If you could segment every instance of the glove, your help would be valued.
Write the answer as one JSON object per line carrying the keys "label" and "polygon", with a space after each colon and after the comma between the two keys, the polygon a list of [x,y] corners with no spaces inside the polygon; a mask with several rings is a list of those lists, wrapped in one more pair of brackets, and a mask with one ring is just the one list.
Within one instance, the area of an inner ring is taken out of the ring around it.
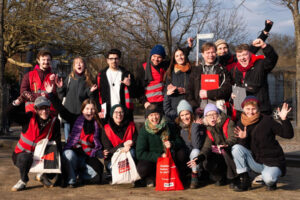
{"label": "glove", "polygon": [[267,23],[267,19],[265,22],[265,27],[264,31],[269,32],[270,32],[271,29],[273,24],[272,20],[271,23]]}

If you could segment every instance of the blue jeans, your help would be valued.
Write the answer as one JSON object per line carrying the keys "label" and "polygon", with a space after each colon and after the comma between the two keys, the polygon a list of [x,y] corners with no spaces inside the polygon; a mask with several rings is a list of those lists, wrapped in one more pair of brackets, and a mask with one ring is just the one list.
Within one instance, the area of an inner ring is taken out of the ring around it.
{"label": "blue jeans", "polygon": [[70,132],[70,124],[68,123],[64,123],[64,130],[65,140],[67,144],[67,140]]}
{"label": "blue jeans", "polygon": [[[198,157],[199,153],[200,155],[200,150],[198,149],[192,149],[192,151],[191,151],[189,156],[190,160],[192,160],[197,157]],[[199,165],[194,166],[196,167],[192,167],[192,172],[199,172]]]}
{"label": "blue jeans", "polygon": [[68,184],[75,184],[76,182],[77,176],[84,180],[89,180],[93,178],[97,175],[97,172],[90,166],[86,164],[85,160],[86,156],[82,155],[77,155],[73,150],[69,149],[63,152],[63,159],[65,159],[66,163],[66,168],[68,171]]}
{"label": "blue jeans", "polygon": [[[131,148],[129,151],[134,161],[136,161],[136,156],[135,149]],[[110,174],[111,174],[111,169],[112,171],[111,166],[111,161],[110,159],[107,165],[107,167],[106,167]]]}
{"label": "blue jeans", "polygon": [[278,178],[282,173],[279,167],[273,167],[267,166],[263,164],[257,163],[253,158],[250,150],[249,150],[243,146],[238,144],[237,144],[232,147],[232,154],[237,169],[237,173],[240,174],[246,172],[248,172],[249,168],[255,172],[260,174],[261,173],[263,180],[264,181],[266,185],[270,186],[277,182]]}

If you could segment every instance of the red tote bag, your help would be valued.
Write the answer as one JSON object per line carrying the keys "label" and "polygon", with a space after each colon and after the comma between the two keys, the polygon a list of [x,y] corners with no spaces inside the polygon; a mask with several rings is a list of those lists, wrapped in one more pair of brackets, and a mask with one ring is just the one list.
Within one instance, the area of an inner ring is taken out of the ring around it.
{"label": "red tote bag", "polygon": [[183,190],[184,188],[181,181],[179,177],[179,173],[173,160],[170,151],[170,149],[167,149],[166,155],[168,155],[164,158],[162,157],[158,158],[157,162],[156,177],[156,191],[164,191],[179,190]]}

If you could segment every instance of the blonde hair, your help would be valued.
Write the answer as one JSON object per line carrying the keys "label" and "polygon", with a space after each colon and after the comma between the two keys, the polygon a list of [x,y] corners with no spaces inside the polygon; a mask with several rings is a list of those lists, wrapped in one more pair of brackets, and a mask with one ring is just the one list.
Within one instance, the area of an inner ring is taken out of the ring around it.
{"label": "blonde hair", "polygon": [[[209,126],[207,119],[207,116],[204,116],[203,123],[205,126]],[[219,113],[217,113],[218,115],[217,119],[217,123],[218,125],[221,121],[221,117]]]}
{"label": "blonde hair", "polygon": [[76,71],[75,66],[75,61],[77,60],[81,60],[83,62],[84,66],[84,75],[86,79],[85,78],[85,82],[86,82],[88,86],[92,86],[92,83],[89,72],[88,72],[86,63],[84,58],[83,58],[79,56],[80,57],[76,57],[73,59],[72,70],[72,71],[69,76],[73,79],[76,80],[75,75]]}

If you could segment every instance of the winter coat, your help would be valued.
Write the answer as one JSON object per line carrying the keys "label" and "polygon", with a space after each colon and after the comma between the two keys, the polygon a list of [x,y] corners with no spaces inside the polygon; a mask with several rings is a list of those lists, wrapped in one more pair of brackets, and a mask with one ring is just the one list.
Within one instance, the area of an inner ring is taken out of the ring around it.
{"label": "winter coat", "polygon": [[165,151],[161,137],[161,133],[167,128],[168,125],[169,131],[169,140],[171,143],[171,152],[175,151],[183,147],[184,143],[180,137],[179,134],[179,130],[173,126],[169,124],[168,124],[158,132],[155,134],[148,133],[144,125],[141,129],[140,129],[136,145],[136,151],[137,159],[140,160],[144,160],[156,163],[158,158],[162,155]]}
{"label": "winter coat", "polygon": [[63,97],[67,97],[65,99],[64,105],[68,111],[72,112],[71,113],[79,115],[81,112],[81,106],[83,101],[91,95],[90,90],[86,82],[86,79],[84,75],[77,75],[75,72],[75,79],[69,76],[66,78],[64,82],[63,87],[59,88],[57,88],[57,93],[60,99],[63,99]]}
{"label": "winter coat", "polygon": [[[238,139],[237,143],[242,145],[250,150],[251,150],[254,160],[259,163],[269,166],[275,166],[280,168],[283,176],[286,171],[286,162],[285,158],[284,153],[280,145],[276,139],[276,135],[280,136],[280,137],[289,139],[293,137],[294,133],[292,125],[288,119],[283,121],[277,122],[270,116],[265,115],[261,115],[258,122],[254,124],[247,126],[247,135],[245,139]],[[244,127],[240,120],[237,124],[243,131]]]}
{"label": "winter coat", "polygon": [[[210,67],[214,67],[214,72],[219,75],[219,88],[217,89],[207,91],[207,94],[208,100],[215,102],[217,100],[228,100],[230,97],[232,89],[230,75],[228,71],[223,67],[219,64],[217,63]],[[199,93],[201,89],[201,74],[204,74],[204,67],[205,66],[201,65],[200,66],[194,67],[192,69],[189,82],[187,89],[186,99],[187,99],[192,106],[194,110],[200,106],[202,101],[200,98]]]}
{"label": "winter coat", "polygon": [[260,103],[260,111],[262,112],[271,113],[271,106],[270,102],[268,85],[267,78],[268,73],[272,71],[275,66],[277,62],[278,56],[273,48],[268,44],[263,50],[264,56],[265,54],[265,59],[260,59],[255,62],[252,68],[251,68],[245,73],[245,77],[243,82],[243,72],[239,71],[236,66],[231,69],[231,74],[233,81],[233,83],[240,87],[245,87],[247,96],[252,95],[256,96]]}
{"label": "winter coat", "polygon": [[187,86],[188,84],[191,71],[192,70],[190,70],[186,72],[180,72],[182,71],[175,72],[173,69],[171,76],[172,76],[172,80],[170,82],[169,78],[166,79],[165,88],[165,94],[163,103],[163,107],[165,115],[168,121],[174,121],[177,116],[177,107],[179,103],[181,100],[186,98],[186,94],[179,94],[177,90],[171,95],[167,95],[167,88],[169,84],[171,84],[177,87],[181,87],[187,89]]}
{"label": "winter coat", "polygon": [[206,136],[206,130],[204,126],[197,123],[192,123],[191,132],[191,139],[188,138],[189,133],[187,132],[189,131],[183,128],[180,131],[180,135],[183,140],[185,143],[185,145],[189,151],[190,153],[192,150],[193,149],[197,149],[201,150],[205,140]]}

